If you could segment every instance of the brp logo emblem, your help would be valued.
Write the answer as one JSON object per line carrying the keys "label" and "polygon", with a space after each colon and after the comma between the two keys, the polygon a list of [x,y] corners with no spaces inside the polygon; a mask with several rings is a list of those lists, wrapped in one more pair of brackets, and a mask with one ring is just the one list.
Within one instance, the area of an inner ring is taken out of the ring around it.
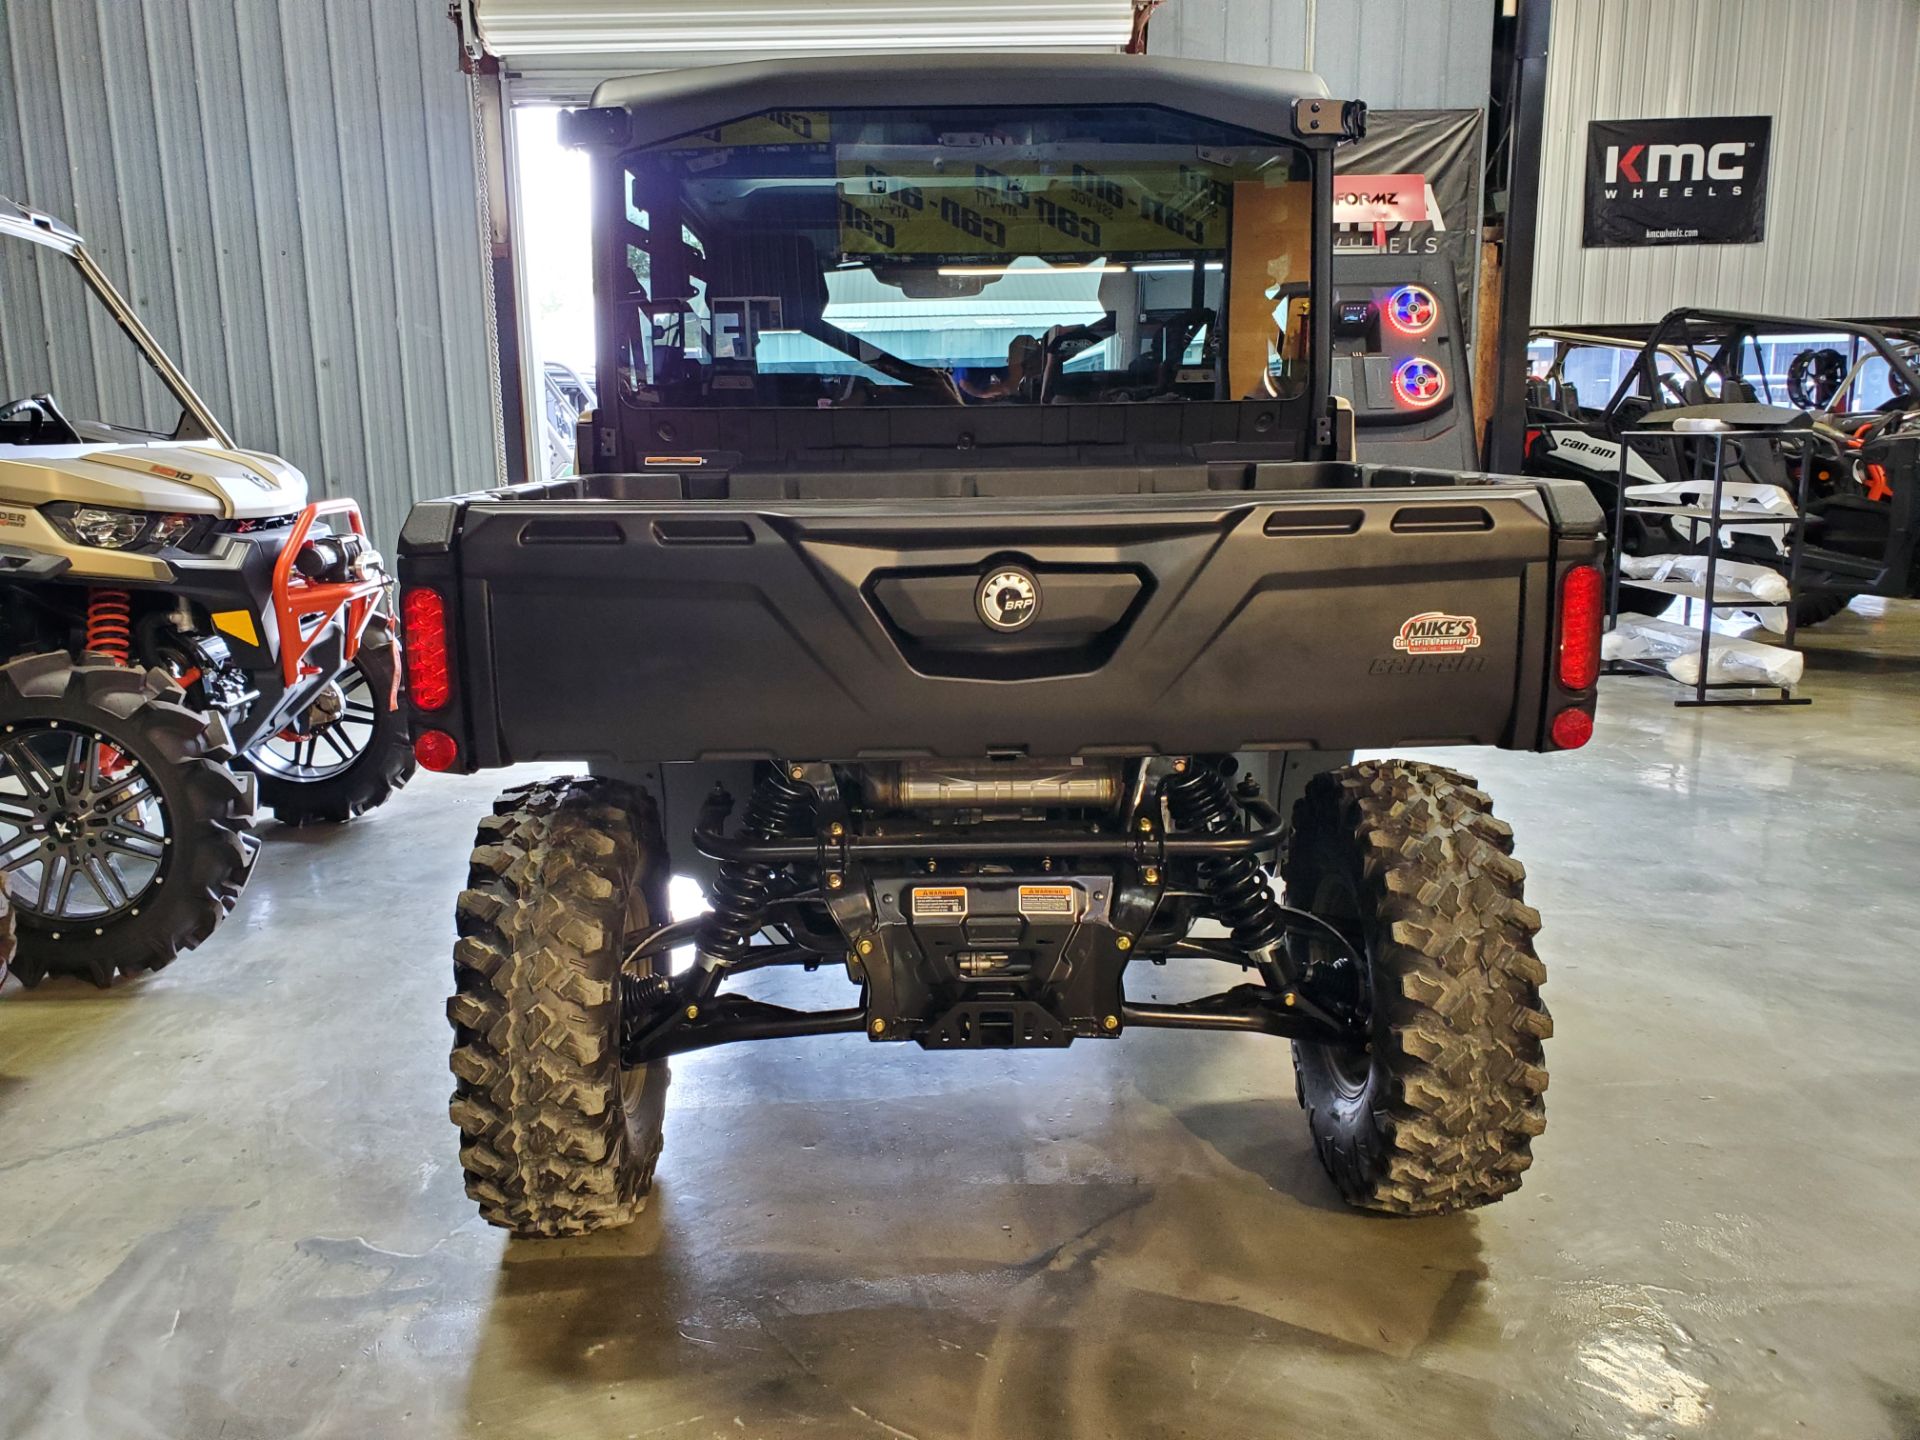
{"label": "brp logo emblem", "polygon": [[1017,568],[1004,568],[988,575],[982,582],[976,594],[977,609],[988,627],[1004,632],[1018,631],[1032,623],[1039,613],[1040,593],[1037,581],[1029,571]]}

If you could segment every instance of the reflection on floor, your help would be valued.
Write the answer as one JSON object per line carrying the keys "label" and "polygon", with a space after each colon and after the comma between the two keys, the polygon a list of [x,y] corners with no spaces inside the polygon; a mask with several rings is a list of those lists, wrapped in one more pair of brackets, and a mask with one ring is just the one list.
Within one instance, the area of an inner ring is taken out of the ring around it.
{"label": "reflection on floor", "polygon": [[511,1244],[476,1221],[462,1193],[444,1108],[449,916],[466,844],[498,781],[423,778],[388,811],[345,833],[272,831],[246,904],[214,942],[161,976],[108,993],[64,985],[0,996],[0,1428],[9,1436],[1093,1437],[1884,1436],[1920,1426],[1920,1237],[1911,1221],[1920,1174],[1914,934],[1920,931],[1920,606],[1849,614],[1810,636],[1809,709],[1677,711],[1664,681],[1610,681],[1594,745],[1565,758],[1458,752],[1517,826],[1552,978],[1550,1127],[1522,1192],[1473,1217],[1395,1223],[1342,1212],[1310,1156],[1282,1044],[1146,1032],[1119,1043],[982,1059],[871,1046],[858,1036],[718,1051],[679,1061],[658,1201],[629,1231],[567,1244]]}

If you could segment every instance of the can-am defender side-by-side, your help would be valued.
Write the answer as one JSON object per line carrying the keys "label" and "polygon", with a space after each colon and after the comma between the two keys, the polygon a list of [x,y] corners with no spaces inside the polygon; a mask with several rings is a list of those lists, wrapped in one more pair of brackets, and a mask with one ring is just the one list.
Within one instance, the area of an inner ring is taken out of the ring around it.
{"label": "can-am defender side-by-side", "polygon": [[[1903,598],[1920,592],[1920,336],[1851,322],[1681,308],[1662,318],[1643,342],[1565,329],[1533,333],[1525,468],[1529,474],[1583,480],[1613,518],[1623,459],[1629,484],[1689,479],[1710,469],[1711,438],[1627,439],[1627,432],[1683,421],[1692,427],[1784,427],[1808,432],[1807,533],[1801,551],[1793,618],[1801,627],[1832,618],[1859,593]],[[1763,442],[1730,445],[1729,479],[1780,486],[1789,496],[1799,494],[1799,451],[1783,456]],[[1629,556],[1686,552],[1703,544],[1705,525],[1684,534],[1671,520],[1633,512],[1623,517],[1622,548]],[[1778,533],[1734,532],[1727,547],[1739,559],[1787,570],[1790,558]],[[1655,593],[1622,591],[1622,605],[1664,610],[1671,597]]]}
{"label": "can-am defender side-by-side", "polygon": [[[49,974],[78,974],[105,985],[118,973],[157,968],[206,938],[236,903],[256,852],[249,830],[257,799],[285,822],[342,821],[384,801],[413,771],[399,696],[399,652],[384,615],[388,580],[350,499],[310,501],[301,472],[275,456],[239,449],[68,227],[2,199],[0,203],[0,718],[0,864],[20,933],[14,971],[30,984]],[[54,335],[88,335],[89,344],[53,344]]]}
{"label": "can-am defender side-by-side", "polygon": [[[1422,761],[1348,761],[1354,748],[1479,744],[1540,751],[1578,747],[1592,731],[1601,605],[1602,512],[1580,485],[1353,462],[1352,413],[1329,392],[1332,153],[1364,116],[1306,74],[1126,57],[991,56],[753,64],[611,82],[564,126],[593,159],[598,408],[581,422],[583,475],[415,505],[400,545],[413,733],[422,762],[451,771],[574,759],[589,773],[512,788],[482,823],[457,911],[451,1101],[469,1193],[486,1219],[525,1235],[572,1234],[630,1219],[659,1155],[670,1056],[729,1042],[843,1034],[940,1050],[1068,1046],[1159,1026],[1288,1037],[1313,1140],[1339,1191],[1358,1207],[1422,1215],[1490,1202],[1518,1186],[1544,1122],[1544,977],[1510,831],[1467,775]],[[739,990],[769,966],[842,969],[856,992],[842,1008],[796,1009]],[[703,880],[711,912],[669,923],[665,884],[674,871]],[[1220,979],[1191,1000],[1145,994],[1161,964]],[[1407,405],[1425,401],[1425,367],[1400,375]]]}

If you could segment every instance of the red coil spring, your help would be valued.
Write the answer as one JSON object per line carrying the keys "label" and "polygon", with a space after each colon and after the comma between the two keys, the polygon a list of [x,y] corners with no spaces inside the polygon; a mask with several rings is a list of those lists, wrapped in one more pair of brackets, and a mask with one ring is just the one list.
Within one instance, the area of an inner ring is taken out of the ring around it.
{"label": "red coil spring", "polygon": [[89,591],[85,650],[104,656],[120,666],[130,665],[132,636],[130,595],[125,590],[97,588]]}

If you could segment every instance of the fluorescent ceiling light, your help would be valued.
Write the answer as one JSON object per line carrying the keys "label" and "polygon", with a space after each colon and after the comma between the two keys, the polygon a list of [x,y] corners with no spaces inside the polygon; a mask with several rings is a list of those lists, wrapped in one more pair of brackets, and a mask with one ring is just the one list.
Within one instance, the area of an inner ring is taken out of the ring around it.
{"label": "fluorescent ceiling light", "polygon": [[951,265],[939,267],[937,273],[944,277],[1002,277],[1009,276],[1054,278],[1065,276],[1111,274],[1127,273],[1129,267],[1124,264],[1097,264],[1048,267],[1025,265],[1016,262],[1010,265]]}
{"label": "fluorescent ceiling light", "polygon": [[[951,265],[938,267],[937,274],[947,277],[994,277],[1019,276],[1023,277],[1139,273],[1190,273],[1193,262],[1168,261],[1127,264],[1116,262],[1099,264],[1041,267],[1016,263],[1008,265]],[[1204,267],[1207,272],[1220,272],[1223,268],[1222,262],[1206,262]]]}

